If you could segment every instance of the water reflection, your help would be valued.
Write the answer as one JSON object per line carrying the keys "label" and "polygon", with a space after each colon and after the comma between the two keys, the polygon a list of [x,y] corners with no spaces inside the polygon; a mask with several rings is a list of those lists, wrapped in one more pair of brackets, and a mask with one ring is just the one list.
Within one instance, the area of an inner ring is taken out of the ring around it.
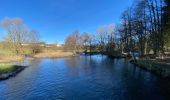
{"label": "water reflection", "polygon": [[28,100],[33,99],[48,99],[81,100],[95,100],[93,99],[102,100],[150,100],[150,99],[159,100],[170,99],[170,96],[167,94],[170,94],[170,82],[159,78],[154,75],[139,68],[130,64],[126,59],[110,59],[105,56],[97,55],[95,56],[82,56],[70,58],[52,59],[39,59],[29,62],[30,67],[27,68],[22,72],[15,77],[5,81],[0,81],[0,100],[5,100],[24,99]]}

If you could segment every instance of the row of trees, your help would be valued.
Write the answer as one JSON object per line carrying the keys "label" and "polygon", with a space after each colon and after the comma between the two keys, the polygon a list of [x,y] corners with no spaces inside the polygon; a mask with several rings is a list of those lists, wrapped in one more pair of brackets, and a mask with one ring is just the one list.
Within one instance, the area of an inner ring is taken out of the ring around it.
{"label": "row of trees", "polygon": [[110,55],[111,54],[126,53],[130,54],[136,51],[139,51],[141,56],[143,56],[152,52],[156,55],[163,54],[164,54],[165,50],[169,47],[170,39],[170,4],[169,0],[138,0],[134,2],[132,6],[128,8],[122,13],[121,20],[121,24],[116,26],[112,24],[111,25],[107,25],[100,27],[97,29],[95,34],[90,34],[86,33],[86,32],[81,35],[78,31],[75,31],[66,38],[65,43],[65,47],[67,47],[67,49],[76,50],[84,48],[85,51],[87,51],[87,47],[91,47],[89,49],[92,47],[101,52],[102,52],[106,53]]}
{"label": "row of trees", "polygon": [[103,53],[107,51],[108,52],[112,50],[110,49],[116,49],[114,48],[115,46],[115,40],[116,42],[115,35],[116,37],[115,29],[115,25],[111,24],[109,25],[102,26],[97,29],[95,34],[90,34],[86,32],[85,32],[82,34],[79,33],[79,31],[75,31],[73,32],[66,38],[65,43],[65,48],[68,50],[72,50],[74,52],[80,51],[84,50],[86,53],[89,49],[89,51],[98,51],[103,52]]}
{"label": "row of trees", "polygon": [[166,1],[160,0],[141,0],[134,2],[134,4],[129,8],[123,12],[121,19],[122,19],[122,23],[120,27],[121,41],[123,45],[124,51],[129,52],[134,51],[136,46],[140,52],[141,56],[148,54],[151,50],[156,55],[161,54],[159,53],[164,53],[166,48],[168,45],[170,38],[170,33],[169,29],[170,27],[169,22],[170,18],[169,11],[170,13],[169,4],[169,0],[164,0]]}
{"label": "row of trees", "polygon": [[86,51],[87,51],[87,45],[91,43],[90,42],[91,38],[89,34],[85,32],[81,35],[80,36],[79,30],[78,32],[77,30],[73,32],[66,38],[65,43],[65,48],[66,50],[70,50],[75,53],[76,52],[77,52],[83,49]]}
{"label": "row of trees", "polygon": [[39,41],[39,35],[37,31],[35,30],[29,30],[27,26],[23,23],[22,19],[18,18],[12,18],[14,19],[7,18],[3,20],[0,23],[1,26],[5,29],[7,33],[4,40],[5,43],[7,48],[13,51],[17,54],[24,54],[26,52],[23,47],[23,44],[29,44],[29,49],[30,49],[32,53],[36,53],[36,52],[38,48],[37,49],[37,44]]}

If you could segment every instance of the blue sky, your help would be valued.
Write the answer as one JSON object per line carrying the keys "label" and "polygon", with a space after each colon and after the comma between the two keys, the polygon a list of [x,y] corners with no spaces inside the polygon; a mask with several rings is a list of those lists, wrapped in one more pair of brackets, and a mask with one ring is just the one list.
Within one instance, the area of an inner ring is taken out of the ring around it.
{"label": "blue sky", "polygon": [[[0,0],[0,20],[4,19],[5,17],[12,18],[21,18],[24,22],[30,29],[34,29],[40,32],[41,40],[46,42],[49,43],[63,43],[65,37],[73,31],[78,29],[81,33],[83,32],[94,33],[98,27],[104,25],[113,23],[117,25],[120,21],[120,16],[123,11],[132,4],[133,0]],[[5,33],[2,27],[0,27],[0,38],[1,40]]]}

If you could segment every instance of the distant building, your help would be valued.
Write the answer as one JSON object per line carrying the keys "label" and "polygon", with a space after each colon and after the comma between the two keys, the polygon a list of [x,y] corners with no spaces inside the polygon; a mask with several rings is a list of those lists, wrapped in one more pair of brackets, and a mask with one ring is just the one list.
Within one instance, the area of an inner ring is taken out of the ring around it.
{"label": "distant building", "polygon": [[55,46],[60,47],[64,46],[62,45],[64,44],[58,44]]}
{"label": "distant building", "polygon": [[57,47],[63,47],[65,45],[63,44],[47,44],[44,42],[40,42],[38,43],[22,43],[22,46],[28,46],[32,44],[35,44],[42,47],[48,47],[46,48]]}

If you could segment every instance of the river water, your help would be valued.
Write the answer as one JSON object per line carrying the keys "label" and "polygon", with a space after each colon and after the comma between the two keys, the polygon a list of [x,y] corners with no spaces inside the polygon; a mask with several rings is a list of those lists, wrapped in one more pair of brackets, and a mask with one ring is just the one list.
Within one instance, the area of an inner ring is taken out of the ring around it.
{"label": "river water", "polygon": [[105,56],[96,55],[94,56],[82,56],[70,58],[50,59],[37,59],[31,62],[30,61],[30,66],[16,76],[4,81],[0,81],[0,100],[60,100],[170,100],[170,81],[165,80],[158,77],[151,73],[137,67],[131,64],[125,59],[110,59]]}

